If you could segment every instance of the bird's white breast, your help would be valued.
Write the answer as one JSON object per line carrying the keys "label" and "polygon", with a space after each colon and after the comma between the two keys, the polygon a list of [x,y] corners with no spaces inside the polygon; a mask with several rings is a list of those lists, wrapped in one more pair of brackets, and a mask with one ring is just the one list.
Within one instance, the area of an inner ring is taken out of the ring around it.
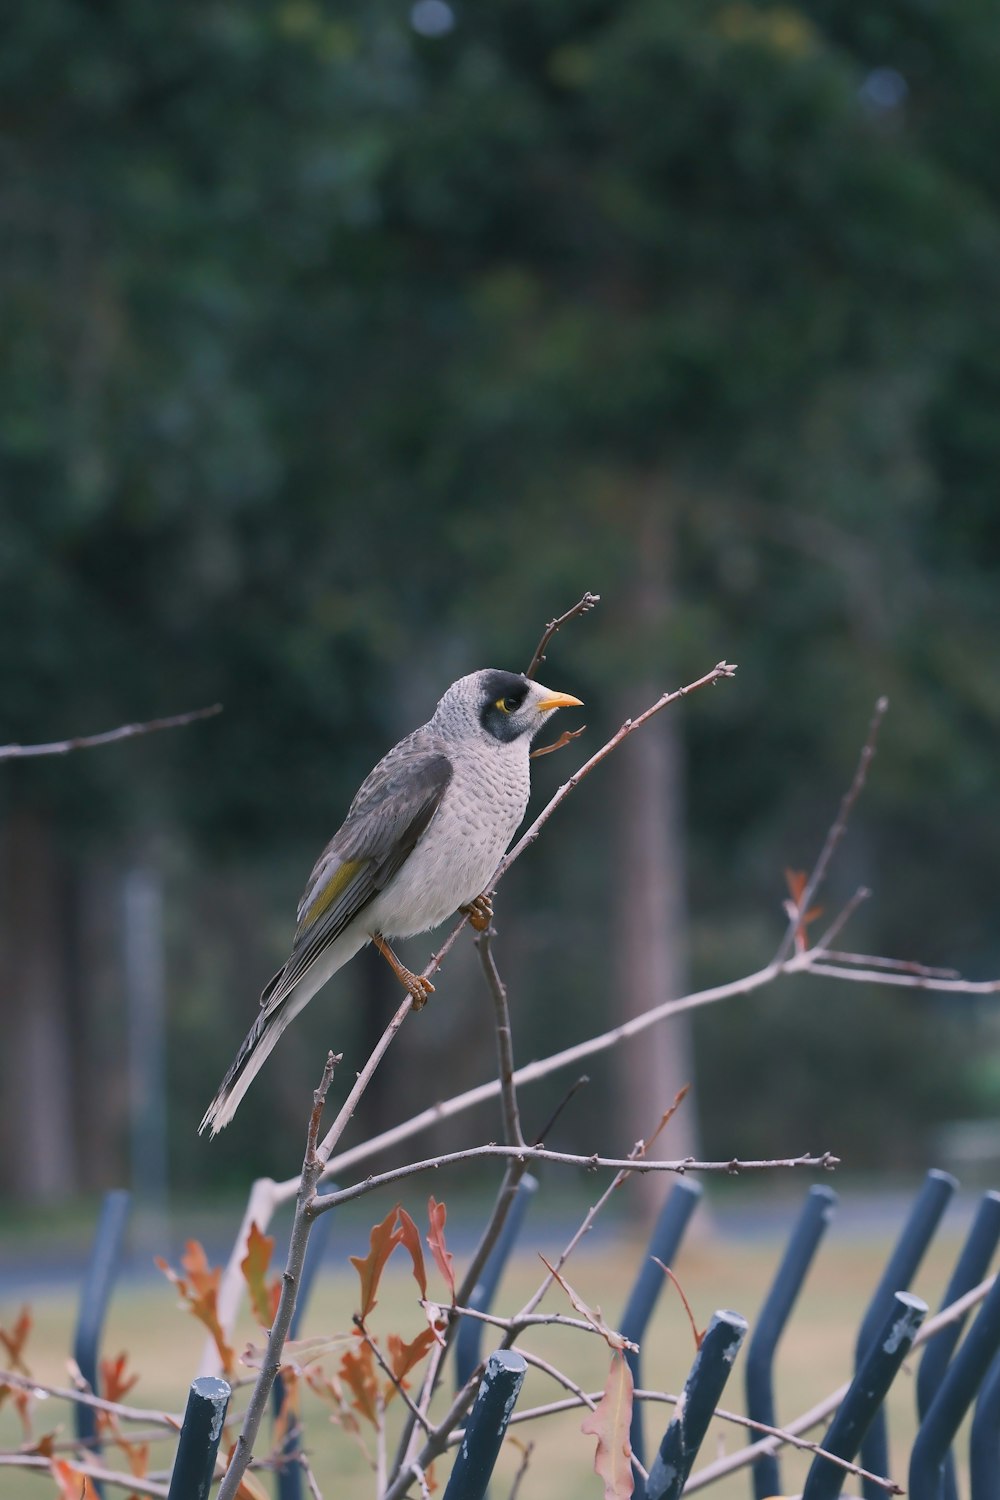
{"label": "bird's white breast", "polygon": [[485,746],[481,741],[451,755],[455,772],[435,816],[398,874],[365,911],[366,927],[390,937],[404,937],[431,929],[487,889],[491,878],[524,815],[529,795],[528,742],[505,744],[490,740]]}

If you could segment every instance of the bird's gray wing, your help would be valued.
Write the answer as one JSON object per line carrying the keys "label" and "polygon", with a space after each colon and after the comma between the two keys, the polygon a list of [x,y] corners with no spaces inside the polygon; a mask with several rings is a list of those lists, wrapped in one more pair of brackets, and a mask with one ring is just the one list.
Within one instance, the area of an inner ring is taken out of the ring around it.
{"label": "bird's gray wing", "polygon": [[325,950],[334,942],[399,870],[434,817],[454,770],[444,751],[429,750],[412,737],[396,747],[374,769],[356,795],[345,822],[318,859],[299,905],[297,926],[289,959],[264,990],[260,1004],[272,1010],[284,999]]}

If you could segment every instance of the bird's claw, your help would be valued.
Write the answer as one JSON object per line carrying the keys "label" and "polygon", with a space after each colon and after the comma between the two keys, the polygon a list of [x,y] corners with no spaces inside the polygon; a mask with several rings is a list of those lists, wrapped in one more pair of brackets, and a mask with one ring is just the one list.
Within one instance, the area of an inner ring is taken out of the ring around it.
{"label": "bird's claw", "polygon": [[419,1011],[425,1005],[430,994],[434,992],[435,987],[426,977],[410,974],[409,979],[405,984],[411,998],[413,1011]]}
{"label": "bird's claw", "polygon": [[487,931],[494,915],[491,897],[486,892],[475,898],[472,902],[459,908],[460,912],[467,917],[472,927],[479,932]]}

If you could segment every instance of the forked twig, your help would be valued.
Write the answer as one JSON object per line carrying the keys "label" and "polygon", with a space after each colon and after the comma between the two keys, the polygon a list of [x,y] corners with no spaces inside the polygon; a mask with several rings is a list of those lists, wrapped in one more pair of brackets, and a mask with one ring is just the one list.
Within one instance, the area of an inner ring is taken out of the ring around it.
{"label": "forked twig", "polygon": [[888,697],[882,696],[876,702],[867,737],[861,750],[853,779],[841,801],[837,816],[831,825],[822,848],[797,902],[791,903],[789,924],[775,955],[774,962],[780,964],[787,958],[793,947],[805,913],[809,912],[817,893],[821,887],[834,854],[845,833],[850,815],[865,784],[869,767],[874,756],[879,732],[889,705]]}
{"label": "forked twig", "polygon": [[548,623],[527,669],[524,675],[531,680],[544,660],[546,648],[553,637],[561,627],[574,618],[590,611],[599,602],[601,596],[588,591],[569,611]]}

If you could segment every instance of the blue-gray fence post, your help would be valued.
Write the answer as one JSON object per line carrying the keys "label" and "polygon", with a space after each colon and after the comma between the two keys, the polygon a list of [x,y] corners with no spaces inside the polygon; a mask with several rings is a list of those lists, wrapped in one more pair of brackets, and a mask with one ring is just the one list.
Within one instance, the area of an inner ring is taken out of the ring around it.
{"label": "blue-gray fence post", "polygon": [[232,1392],[228,1382],[216,1376],[203,1376],[194,1380],[191,1385],[168,1491],[168,1500],[207,1500],[211,1488],[218,1449],[228,1405]]}
{"label": "blue-gray fence post", "polygon": [[[671,1267],[690,1219],[702,1196],[701,1184],[687,1178],[679,1178],[669,1193],[655,1225],[638,1275],[628,1299],[619,1327],[620,1332],[629,1341],[640,1345],[647,1325],[665,1281],[664,1273],[653,1257]],[[645,1450],[642,1402],[636,1401],[633,1407],[630,1439],[633,1453],[640,1463],[645,1463]],[[626,1350],[625,1354],[636,1388],[641,1386],[641,1360],[639,1351]],[[643,1500],[645,1486],[641,1476],[635,1474],[634,1500]]]}
{"label": "blue-gray fence post", "polygon": [[[777,1345],[838,1201],[836,1193],[828,1187],[817,1185],[810,1188],[748,1345],[745,1377],[748,1415],[752,1420],[771,1426],[776,1425],[773,1385],[773,1362]],[[756,1500],[763,1500],[781,1493],[780,1468],[776,1454],[761,1455],[753,1467],[753,1483]]]}
{"label": "blue-gray fence post", "polygon": [[646,1490],[647,1500],[676,1500],[680,1496],[719,1399],[731,1372],[734,1360],[747,1331],[747,1322],[741,1315],[728,1311],[717,1311],[713,1316],[687,1378],[677,1413],[669,1425],[650,1469]]}
{"label": "blue-gray fence post", "polygon": [[1000,1491],[1000,1355],[994,1359],[978,1396],[970,1434],[970,1474],[971,1500],[995,1500]]}
{"label": "blue-gray fence post", "polygon": [[[895,1293],[908,1288],[958,1183],[953,1176],[936,1168],[928,1172],[862,1321],[856,1345],[856,1369],[860,1369],[869,1348],[884,1324]],[[875,1474],[884,1475],[889,1467],[887,1426],[884,1413],[880,1407],[861,1446],[861,1465]],[[866,1479],[861,1485],[865,1500],[884,1500],[884,1489]]]}
{"label": "blue-gray fence post", "polygon": [[1000,1277],[991,1289],[960,1347],[952,1359],[915,1439],[911,1454],[909,1473],[909,1493],[912,1500],[940,1500],[945,1459],[959,1425],[1000,1348]]}
{"label": "blue-gray fence post", "polygon": [[[81,1293],[73,1346],[73,1357],[81,1373],[95,1395],[100,1395],[99,1366],[101,1336],[111,1292],[119,1269],[125,1229],[129,1213],[130,1195],[125,1189],[108,1192],[104,1197]],[[93,1452],[101,1450],[97,1440],[97,1414],[94,1408],[74,1402],[74,1416],[77,1438]],[[98,1496],[103,1495],[103,1488],[98,1482],[90,1481]]]}
{"label": "blue-gray fence post", "polygon": [[[500,1233],[483,1267],[480,1278],[470,1295],[468,1305],[476,1311],[487,1312],[491,1305],[506,1263],[516,1242],[529,1205],[538,1189],[538,1179],[526,1173],[519,1183]],[[480,1363],[484,1324],[474,1317],[463,1317],[460,1322],[455,1344],[456,1385],[460,1390]]]}
{"label": "blue-gray fence post", "polygon": [[[983,1196],[941,1302],[942,1309],[956,1301],[984,1278],[1000,1237],[1000,1193],[991,1190]],[[928,1341],[918,1368],[916,1384],[918,1415],[923,1419],[932,1403],[967,1320],[968,1314],[943,1328]],[[953,1458],[950,1452],[945,1457],[943,1500],[958,1500]]]}
{"label": "blue-gray fence post", "polygon": [[[870,1341],[866,1355],[825,1436],[822,1446],[826,1451],[851,1462],[863,1444],[864,1436],[880,1409],[890,1385],[910,1349],[927,1311],[927,1303],[907,1292],[897,1292],[892,1299],[886,1316],[874,1340]],[[801,1500],[834,1500],[840,1493],[847,1473],[843,1468],[817,1456],[810,1467]]]}
{"label": "blue-gray fence post", "polygon": [[[333,1211],[327,1210],[312,1225],[303,1263],[298,1294],[289,1330],[289,1339],[296,1338],[321,1264],[326,1250],[333,1223]],[[281,1462],[277,1468],[275,1488],[278,1500],[301,1500],[303,1481],[302,1468],[298,1461],[301,1438],[301,1423],[297,1417],[290,1420],[281,1448]],[[285,1385],[279,1373],[275,1379],[272,1394],[272,1416],[277,1420],[285,1400]],[[318,1196],[324,1196],[337,1191],[337,1185],[329,1181]]]}
{"label": "blue-gray fence post", "polygon": [[443,1500],[483,1500],[526,1370],[524,1357],[512,1350],[496,1350],[489,1356],[474,1404],[468,1418],[456,1460],[444,1492]]}

